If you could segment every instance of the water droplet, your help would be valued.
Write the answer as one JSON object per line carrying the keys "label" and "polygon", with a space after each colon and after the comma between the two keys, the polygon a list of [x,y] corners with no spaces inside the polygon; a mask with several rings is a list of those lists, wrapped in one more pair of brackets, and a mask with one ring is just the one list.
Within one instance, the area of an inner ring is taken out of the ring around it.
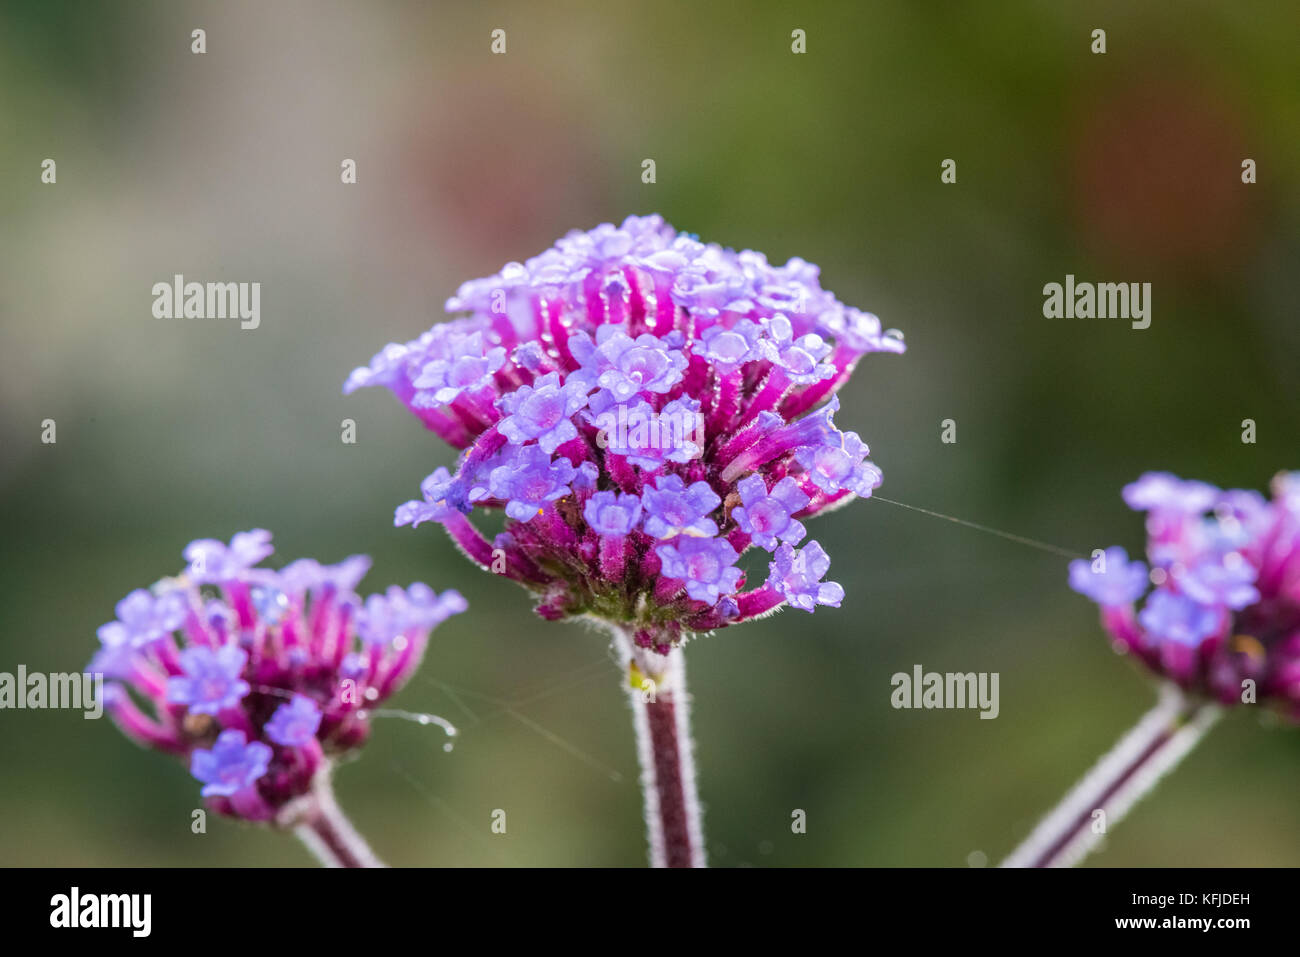
{"label": "water droplet", "polygon": [[[442,728],[448,738],[455,737],[458,733],[458,729],[444,718],[434,714],[412,712],[399,709],[383,709],[373,712],[374,717],[394,717],[414,722],[422,726],[436,725]],[[444,750],[450,751],[450,747],[444,746]]]}
{"label": "water droplet", "polygon": [[264,586],[254,586],[250,592],[250,599],[258,615],[266,624],[273,625],[278,624],[283,618],[289,607],[289,600],[287,595],[278,589]]}

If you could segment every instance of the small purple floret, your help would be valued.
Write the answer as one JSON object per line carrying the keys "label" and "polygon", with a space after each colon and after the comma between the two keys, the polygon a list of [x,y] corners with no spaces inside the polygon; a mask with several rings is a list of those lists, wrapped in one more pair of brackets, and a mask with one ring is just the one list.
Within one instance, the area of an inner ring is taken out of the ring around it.
{"label": "small purple floret", "polygon": [[1198,645],[1217,630],[1220,619],[1220,612],[1212,606],[1204,605],[1185,595],[1173,593],[1165,590],[1157,590],[1151,596],[1138,617],[1143,627],[1155,638],[1189,646]]}
{"label": "small purple floret", "polygon": [[829,570],[830,558],[819,543],[812,541],[796,552],[791,544],[783,544],[778,547],[769,566],[768,586],[777,589],[791,606],[811,613],[816,605],[839,607],[844,597],[844,590],[838,583],[821,581]]}
{"label": "small purple floret", "polygon": [[701,336],[701,351],[703,355],[723,368],[731,368],[744,363],[761,359],[765,353],[760,343],[763,330],[758,323],[742,318],[729,328],[720,325],[708,327]]}
{"label": "small purple floret", "polygon": [[807,506],[812,499],[800,490],[798,482],[790,477],[782,478],[769,492],[762,477],[758,475],[751,475],[739,482],[737,487],[743,503],[732,510],[732,516],[742,531],[750,535],[755,544],[769,551],[776,549],[779,540],[795,545],[807,534],[802,523],[793,518],[794,514]]}
{"label": "small purple floret", "polygon": [[1132,509],[1140,511],[1157,511],[1192,514],[1206,511],[1212,506],[1220,494],[1219,489],[1207,483],[1193,480],[1182,480],[1167,472],[1150,472],[1144,474],[1136,481],[1124,487],[1122,494],[1124,500]]}
{"label": "small purple floret", "polygon": [[439,467],[420,484],[424,501],[414,500],[402,504],[396,509],[394,517],[394,526],[410,525],[416,527],[424,522],[430,521],[439,522],[460,510],[456,503],[461,487],[453,478],[445,467]]}
{"label": "small purple floret", "polygon": [[668,342],[648,333],[633,338],[627,335],[625,326],[606,324],[597,328],[595,342],[583,332],[575,333],[570,342],[570,349],[581,367],[571,378],[596,385],[615,402],[624,402],[641,393],[666,393],[681,380],[688,359],[680,348],[673,348]]}
{"label": "small purple floret", "polygon": [[762,342],[764,354],[773,364],[785,372],[790,381],[801,384],[813,383],[835,375],[835,367],[820,363],[830,352],[831,347],[819,334],[812,333],[796,338],[790,320],[782,315],[776,315],[764,325],[767,336]]}
{"label": "small purple floret", "polygon": [[654,488],[647,487],[642,497],[646,515],[644,526],[646,533],[658,539],[669,539],[681,535],[704,537],[717,536],[718,528],[716,522],[708,517],[722,502],[706,481],[696,481],[687,488],[681,477],[673,475],[659,477]]}
{"label": "small purple floret", "polygon": [[193,647],[180,652],[179,659],[183,674],[169,679],[167,685],[167,701],[185,705],[190,712],[214,715],[225,709],[236,707],[240,700],[250,692],[250,685],[240,677],[249,655],[236,645],[228,644],[215,651],[206,647]]}
{"label": "small purple floret", "polygon": [[813,483],[825,493],[830,494],[846,489],[862,497],[869,497],[882,482],[882,473],[873,463],[863,460],[870,450],[855,432],[839,433],[824,444],[806,447],[795,452],[796,459],[808,472]]}
{"label": "small purple floret", "polygon": [[604,491],[593,494],[584,507],[583,513],[584,519],[592,530],[603,537],[622,538],[631,533],[637,526],[641,515],[642,507],[641,499],[635,495]]}
{"label": "small purple floret", "polygon": [[218,584],[236,579],[240,574],[263,560],[273,553],[270,532],[263,529],[256,529],[235,534],[228,546],[218,540],[206,539],[193,541],[184,551],[184,558],[190,563],[188,573],[192,580],[200,584],[214,583]]}
{"label": "small purple floret", "polygon": [[279,582],[284,591],[297,595],[329,591],[346,593],[354,591],[371,566],[370,557],[363,555],[353,555],[335,565],[325,565],[313,559],[298,559],[279,571]]}
{"label": "small purple floret", "polygon": [[384,594],[373,594],[367,598],[358,620],[358,630],[363,643],[382,646],[392,644],[398,637],[432,629],[448,618],[465,610],[468,604],[460,593],[450,589],[439,595],[424,583],[414,583],[407,590],[394,585],[389,587]]}
{"label": "small purple floret", "polygon": [[570,417],[587,405],[588,391],[584,384],[571,378],[562,384],[558,372],[552,372],[537,380],[533,386],[523,386],[499,399],[499,406],[507,415],[498,426],[510,442],[521,445],[536,438],[544,453],[551,454],[563,443],[577,437],[577,431]]}
{"label": "small purple floret", "polygon": [[187,610],[184,595],[178,591],[168,590],[158,595],[144,589],[135,589],[118,603],[115,610],[122,629],[122,637],[132,645],[138,647],[153,641],[176,630],[184,622]]}
{"label": "small purple floret", "polygon": [[415,398],[419,404],[421,394],[430,396],[429,404],[440,405],[452,402],[463,393],[478,391],[491,383],[493,376],[506,362],[506,350],[500,346],[486,348],[482,331],[468,335],[453,337],[446,345],[446,354],[425,364],[413,384],[419,392]]}
{"label": "small purple floret", "polygon": [[674,543],[658,545],[655,549],[663,564],[663,574],[667,577],[684,580],[688,594],[691,598],[711,604],[716,603],[722,595],[735,592],[743,576],[741,570],[735,566],[738,555],[728,542],[721,538],[695,538],[683,537]]}
{"label": "small purple floret", "polygon": [[1100,562],[1100,569],[1093,567],[1099,562],[1085,559],[1073,560],[1069,566],[1069,585],[1073,590],[1090,598],[1102,606],[1122,606],[1137,600],[1146,590],[1149,581],[1146,563],[1139,561],[1129,562],[1127,553],[1123,548],[1116,546],[1105,550]]}
{"label": "small purple floret", "polygon": [[220,796],[228,797],[252,785],[266,773],[272,756],[272,749],[265,743],[258,741],[248,742],[242,730],[227,730],[220,734],[211,750],[195,749],[191,759],[191,774],[205,784],[200,793],[205,797]]}
{"label": "small purple floret", "polygon": [[320,725],[322,716],[320,709],[312,699],[302,694],[294,694],[289,702],[279,706],[264,727],[264,733],[272,742],[288,747],[302,747],[308,744],[315,736]]}
{"label": "small purple floret", "polygon": [[494,468],[490,474],[489,487],[493,496],[507,501],[506,514],[520,521],[531,519],[542,511],[548,503],[570,494],[570,484],[575,478],[576,470],[563,455],[554,459],[539,446],[526,446],[521,448],[511,462]]}
{"label": "small purple floret", "polygon": [[1260,593],[1255,586],[1259,571],[1247,562],[1238,552],[1231,551],[1222,556],[1210,555],[1195,564],[1178,579],[1180,589],[1194,600],[1204,605],[1222,605],[1234,610],[1241,610],[1259,601]]}
{"label": "small purple floret", "polygon": [[661,470],[669,463],[686,463],[699,458],[703,450],[695,438],[699,433],[700,405],[697,399],[674,399],[657,412],[646,400],[638,398],[622,405],[608,406],[600,393],[592,403],[602,410],[592,420],[606,433],[608,451],[626,457],[628,463],[647,471]]}

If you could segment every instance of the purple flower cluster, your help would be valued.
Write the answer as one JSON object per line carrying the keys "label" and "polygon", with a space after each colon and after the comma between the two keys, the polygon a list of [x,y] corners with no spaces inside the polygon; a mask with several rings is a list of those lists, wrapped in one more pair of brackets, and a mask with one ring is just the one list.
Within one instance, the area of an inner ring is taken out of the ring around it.
{"label": "purple flower cluster", "polygon": [[[685,632],[713,629],[768,613],[784,603],[809,611],[817,604],[839,605],[844,590],[822,580],[830,561],[817,542],[806,543],[803,520],[856,496],[869,496],[882,479],[859,436],[835,427],[836,394],[865,353],[904,351],[900,334],[883,332],[877,317],[844,305],[820,287],[817,268],[797,258],[780,267],[753,251],[735,252],[677,232],[655,215],[571,233],[544,254],[463,285],[446,308],[469,315],[439,325],[412,342],[389,345],[349,377],[343,391],[384,385],[434,432],[462,453],[454,470],[438,469],[421,486],[422,498],[397,508],[396,525],[440,522],[471,560],[528,586],[540,596],[537,613],[549,619],[591,614],[632,628],[641,646],[667,652]],[[747,591],[737,560],[752,544],[776,554],[767,582]],[[505,509],[506,530],[489,541],[465,517],[475,508]]]}
{"label": "purple flower cluster", "polygon": [[[1184,687],[1213,696],[1227,705],[1254,700],[1274,702],[1300,721],[1300,473],[1281,473],[1274,479],[1272,501],[1252,490],[1222,490],[1202,482],[1181,480],[1167,473],[1147,473],[1122,491],[1127,505],[1147,514],[1147,563],[1130,560],[1123,548],[1112,547],[1090,559],[1070,563],[1069,586],[1102,606],[1102,621],[1120,649],[1137,656],[1151,669]],[[1147,595],[1140,612],[1136,603]]]}
{"label": "purple flower cluster", "polygon": [[441,621],[466,609],[465,600],[453,590],[438,595],[421,583],[361,600],[354,590],[371,564],[366,556],[353,556],[333,566],[302,558],[278,571],[257,566],[273,552],[268,531],[238,533],[229,544],[201,539],[184,549],[188,567],[177,576],[133,592],[116,605],[117,619],[99,628],[100,648],[86,670],[106,677],[106,707],[123,732],[139,743],[185,759],[214,811],[248,820],[271,821],[288,802],[308,792],[317,773],[334,757],[362,746],[369,733],[368,711],[398,690],[418,667],[430,633]]}

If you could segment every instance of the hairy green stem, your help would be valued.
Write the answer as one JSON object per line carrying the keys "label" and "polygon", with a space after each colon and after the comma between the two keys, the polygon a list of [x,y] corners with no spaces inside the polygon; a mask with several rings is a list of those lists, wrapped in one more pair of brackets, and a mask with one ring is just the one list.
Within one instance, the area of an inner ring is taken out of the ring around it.
{"label": "hairy green stem", "polygon": [[652,867],[706,867],[699,798],[697,793],[689,717],[690,698],[686,688],[684,660],[680,647],[665,656],[636,646],[628,632],[614,628],[616,646],[628,681],[628,695],[636,732],[650,860]]}
{"label": "hairy green stem", "polygon": [[317,776],[311,793],[286,810],[295,834],[323,866],[342,868],[378,868],[385,867],[340,808],[334,796],[329,769],[324,767]]}
{"label": "hairy green stem", "polygon": [[1093,767],[1004,862],[1002,867],[1068,867],[1078,863],[1092,851],[1114,825],[1190,752],[1223,713],[1218,704],[1190,699],[1172,683],[1162,686],[1158,703],[1108,752]]}

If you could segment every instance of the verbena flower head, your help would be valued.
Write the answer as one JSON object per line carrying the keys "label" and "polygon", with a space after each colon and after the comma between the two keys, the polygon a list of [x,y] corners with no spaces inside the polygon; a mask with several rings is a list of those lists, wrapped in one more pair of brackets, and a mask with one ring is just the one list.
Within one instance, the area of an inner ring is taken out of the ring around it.
{"label": "verbena flower head", "polygon": [[101,647],[86,670],[106,677],[106,707],[122,731],[138,743],[176,755],[186,762],[211,807],[220,813],[256,821],[271,821],[293,799],[305,794],[327,761],[361,747],[369,734],[369,711],[397,691],[418,667],[431,631],[445,619],[466,609],[465,599],[452,590],[438,595],[421,583],[361,599],[354,591],[371,564],[366,556],[353,556],[334,566],[303,558],[277,571],[258,564],[273,552],[268,531],[238,533],[229,545],[211,540],[196,541],[184,550],[190,565],[177,576],[133,592],[117,605],[117,619],[99,628]]}
{"label": "verbena flower head", "polygon": [[[539,595],[538,613],[549,619],[590,614],[631,628],[639,645],[666,652],[688,631],[709,630],[765,614],[787,602],[810,611],[816,603],[838,605],[844,590],[821,580],[830,561],[817,542],[806,542],[803,520],[873,490],[882,479],[859,435],[835,427],[836,393],[865,353],[904,351],[901,334],[883,332],[876,316],[845,306],[820,287],[817,268],[797,258],[777,267],[756,251],[735,252],[677,232],[655,215],[571,233],[542,255],[465,284],[446,304],[451,313],[466,313],[405,344],[391,344],[348,378],[343,391],[384,385],[430,429],[462,452],[454,470],[438,469],[421,485],[422,498],[397,508],[396,525],[440,522],[472,561],[524,584]],[[766,581],[748,589],[737,559],[752,545],[778,554]],[[474,509],[504,509],[505,531],[489,541],[466,518]]]}
{"label": "verbena flower head", "polygon": [[1152,670],[1187,688],[1232,704],[1253,700],[1270,701],[1300,721],[1300,473],[1282,473],[1274,479],[1272,501],[1251,490],[1220,490],[1203,482],[1183,481],[1167,473],[1147,473],[1123,490],[1124,500],[1135,510],[1146,512],[1148,566],[1114,546],[1092,560],[1072,561],[1069,573],[1070,587],[1101,604],[1103,622],[1120,650],[1136,655]]}

